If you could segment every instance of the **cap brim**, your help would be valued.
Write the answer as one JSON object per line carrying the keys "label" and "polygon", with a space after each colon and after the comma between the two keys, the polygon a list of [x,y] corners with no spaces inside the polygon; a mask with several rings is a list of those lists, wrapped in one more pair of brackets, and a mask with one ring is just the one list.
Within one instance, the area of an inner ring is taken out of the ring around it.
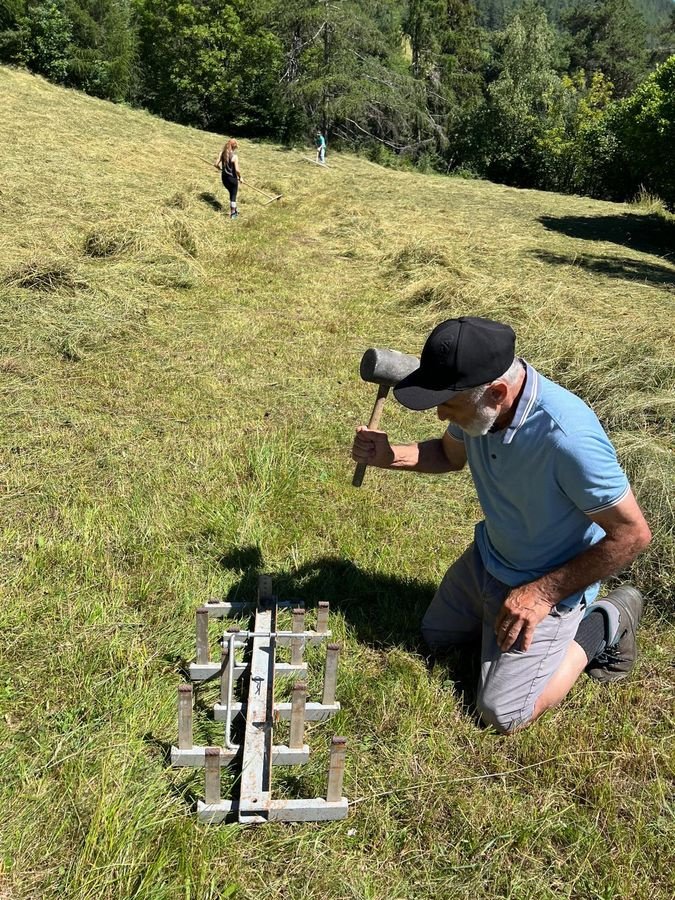
{"label": "cap brim", "polygon": [[447,388],[435,389],[425,386],[419,376],[420,368],[397,383],[393,391],[396,399],[404,406],[412,410],[420,411],[436,407],[452,397],[457,391]]}

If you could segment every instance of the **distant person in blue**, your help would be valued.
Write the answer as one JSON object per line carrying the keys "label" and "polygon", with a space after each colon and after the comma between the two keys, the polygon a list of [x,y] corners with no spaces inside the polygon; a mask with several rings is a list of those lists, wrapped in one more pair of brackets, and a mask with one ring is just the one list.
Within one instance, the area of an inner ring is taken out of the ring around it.
{"label": "distant person in blue", "polygon": [[222,183],[228,192],[230,203],[230,219],[234,219],[238,217],[237,197],[239,184],[242,180],[238,159],[238,143],[235,139],[231,139],[226,142],[217,159],[215,165],[221,172]]}
{"label": "distant person in blue", "polygon": [[315,138],[315,145],[317,149],[316,161],[321,164],[325,164],[326,145],[326,141],[324,136],[321,131],[318,131]]}
{"label": "distant person in blue", "polygon": [[600,581],[621,571],[649,544],[652,535],[609,440],[593,411],[578,397],[547,378],[515,354],[515,334],[508,325],[476,316],[445,320],[433,330],[422,349],[420,367],[393,388],[398,402],[413,410],[436,409],[439,420],[449,422],[442,438],[392,447],[386,434],[359,426],[351,454],[356,461],[383,468],[438,474],[462,470],[468,463],[485,519],[475,527],[474,542],[447,571],[422,621],[422,635],[433,654],[470,642],[480,642],[482,656],[476,705],[484,722],[507,734],[527,726],[563,699],[583,671],[599,682],[614,682],[627,676],[636,659],[636,631],[642,610],[642,596],[636,588],[623,584],[598,601]]}

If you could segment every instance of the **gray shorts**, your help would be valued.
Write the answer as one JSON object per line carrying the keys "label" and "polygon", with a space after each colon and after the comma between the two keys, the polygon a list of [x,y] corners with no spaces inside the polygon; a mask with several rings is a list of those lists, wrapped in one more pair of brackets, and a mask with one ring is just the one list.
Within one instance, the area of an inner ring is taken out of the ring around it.
{"label": "gray shorts", "polygon": [[483,720],[503,732],[510,731],[531,719],[536,701],[551,677],[560,665],[584,615],[585,609],[583,602],[572,608],[557,607],[536,627],[532,643],[527,652],[514,648],[504,654],[497,645],[494,623],[499,610],[511,588],[491,576],[485,569],[476,545],[472,544],[446,573],[422,621],[422,634],[429,648],[435,651],[447,649],[458,644],[481,641],[481,668],[476,705]]}

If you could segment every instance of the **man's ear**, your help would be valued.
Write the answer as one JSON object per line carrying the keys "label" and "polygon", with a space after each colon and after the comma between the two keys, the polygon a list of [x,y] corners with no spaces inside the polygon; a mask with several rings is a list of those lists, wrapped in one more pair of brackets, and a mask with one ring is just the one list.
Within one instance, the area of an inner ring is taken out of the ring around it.
{"label": "man's ear", "polygon": [[508,393],[508,388],[505,383],[498,381],[493,383],[488,387],[487,391],[490,398],[495,404],[500,404],[504,402]]}

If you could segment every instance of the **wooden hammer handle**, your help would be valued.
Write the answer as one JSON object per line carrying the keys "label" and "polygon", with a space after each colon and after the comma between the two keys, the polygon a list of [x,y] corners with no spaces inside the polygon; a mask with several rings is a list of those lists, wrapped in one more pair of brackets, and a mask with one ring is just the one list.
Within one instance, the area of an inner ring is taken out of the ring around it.
{"label": "wooden hammer handle", "polygon": [[[390,386],[386,385],[379,385],[377,396],[368,425],[368,430],[375,430],[378,428],[383,408],[384,402],[390,390]],[[352,485],[356,487],[361,487],[367,466],[365,463],[358,463],[355,468]]]}

